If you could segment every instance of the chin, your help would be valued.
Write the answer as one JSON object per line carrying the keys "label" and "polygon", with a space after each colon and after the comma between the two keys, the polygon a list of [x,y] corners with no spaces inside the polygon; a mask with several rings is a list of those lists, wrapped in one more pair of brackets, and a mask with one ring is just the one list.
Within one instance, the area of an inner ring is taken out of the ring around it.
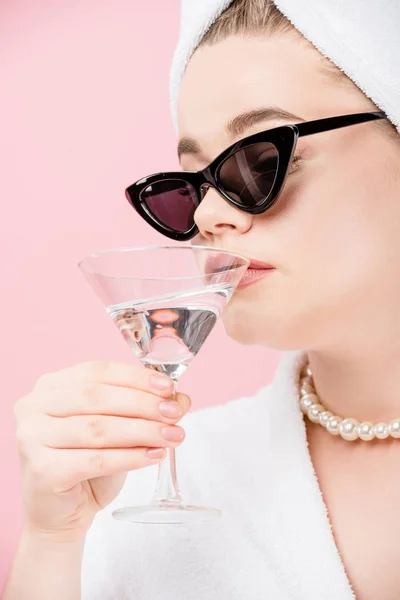
{"label": "chin", "polygon": [[256,322],[253,322],[249,317],[249,306],[246,311],[243,307],[235,307],[233,302],[225,308],[222,314],[221,319],[223,326],[228,337],[237,342],[244,345],[264,345],[265,341],[265,332],[258,327]]}
{"label": "chin", "polygon": [[301,319],[293,319],[292,321],[286,317],[279,318],[279,315],[272,316],[267,314],[263,314],[249,313],[249,307],[245,310],[235,310],[234,305],[228,306],[223,312],[221,318],[225,331],[229,338],[243,345],[252,346],[261,346],[280,351],[286,351],[301,350],[311,346],[313,342],[310,338],[310,332]]}

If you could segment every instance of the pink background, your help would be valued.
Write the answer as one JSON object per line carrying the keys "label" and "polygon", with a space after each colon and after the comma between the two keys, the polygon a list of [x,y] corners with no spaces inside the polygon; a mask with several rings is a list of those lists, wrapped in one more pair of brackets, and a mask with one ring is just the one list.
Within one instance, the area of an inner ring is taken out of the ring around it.
{"label": "pink background", "polygon": [[[124,186],[153,171],[178,168],[175,136],[169,114],[168,77],[171,57],[178,33],[179,11],[178,0],[114,0],[110,3],[92,0],[2,0],[0,7],[0,130],[1,264],[0,295],[1,345],[0,464],[1,497],[0,524],[0,591],[17,541],[21,515],[17,450],[14,441],[12,405],[18,397],[29,392],[40,374],[86,360],[103,359],[133,361],[131,353],[75,265],[79,259],[90,252],[117,246],[167,242],[139,219],[124,198]],[[192,396],[194,407],[216,403],[252,393],[271,379],[279,354],[268,350],[242,347],[228,339],[219,325],[179,386]]]}

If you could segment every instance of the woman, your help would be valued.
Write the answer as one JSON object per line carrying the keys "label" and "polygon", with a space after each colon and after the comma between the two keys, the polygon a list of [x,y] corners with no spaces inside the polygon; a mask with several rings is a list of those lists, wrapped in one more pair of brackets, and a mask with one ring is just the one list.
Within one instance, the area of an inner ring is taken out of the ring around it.
{"label": "woman", "polygon": [[[381,110],[391,106],[390,85],[378,87],[379,106],[303,37],[269,0],[214,2],[218,9],[198,39],[194,29],[181,29],[191,56],[180,83],[177,54],[171,90],[179,84],[178,121],[182,170],[200,172],[240,139],[242,151],[224,163],[217,188],[197,174],[183,190],[184,200],[166,215],[145,213],[148,221],[168,236],[239,252],[272,269],[235,295],[222,316],[228,334],[237,341],[286,350],[273,384],[254,396],[185,416],[191,402],[182,392],[171,402],[171,381],[121,364],[85,364],[41,377],[31,394],[17,403],[16,418],[22,465],[25,522],[4,600],[144,599],[148,600],[272,598],[391,600],[399,598],[400,522],[398,517],[400,450],[400,343],[398,312],[400,289],[400,147],[395,114],[389,120]],[[179,458],[179,479],[185,499],[221,507],[225,517],[216,523],[171,528],[119,525],[109,517],[114,506],[147,502],[154,484],[155,465],[165,457],[165,447],[180,447],[186,430],[187,439]],[[368,83],[368,68],[359,63],[359,84]],[[139,186],[127,190],[134,204]],[[349,65],[357,68],[357,60],[349,53]],[[357,114],[353,120],[329,118]],[[275,129],[298,123],[298,128]]]}

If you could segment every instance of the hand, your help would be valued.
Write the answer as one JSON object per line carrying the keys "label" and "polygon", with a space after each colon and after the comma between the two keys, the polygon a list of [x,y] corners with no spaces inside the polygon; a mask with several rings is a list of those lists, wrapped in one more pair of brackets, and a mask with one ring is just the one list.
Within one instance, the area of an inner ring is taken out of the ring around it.
{"label": "hand", "polygon": [[116,363],[96,362],[80,364],[57,372],[44,375],[37,382],[32,392],[18,401],[15,406],[16,431],[21,463],[25,524],[31,531],[48,534],[63,541],[84,537],[96,513],[113,500],[122,488],[128,471],[142,468],[162,461],[166,455],[166,448],[180,446],[184,437],[184,430],[175,425],[190,408],[190,398],[180,392],[172,400],[173,384],[171,379],[153,370]]}

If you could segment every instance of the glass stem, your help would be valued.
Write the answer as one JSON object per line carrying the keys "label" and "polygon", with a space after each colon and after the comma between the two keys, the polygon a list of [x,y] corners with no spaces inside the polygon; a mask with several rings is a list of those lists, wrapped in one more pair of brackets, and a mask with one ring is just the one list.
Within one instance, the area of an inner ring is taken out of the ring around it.
{"label": "glass stem", "polygon": [[[167,458],[159,464],[158,477],[155,493],[153,498],[153,502],[158,503],[174,503],[178,505],[182,505],[182,500],[177,480],[176,467],[176,463],[175,448],[167,448]],[[177,389],[177,382],[174,380],[174,385],[173,396],[175,396]]]}

